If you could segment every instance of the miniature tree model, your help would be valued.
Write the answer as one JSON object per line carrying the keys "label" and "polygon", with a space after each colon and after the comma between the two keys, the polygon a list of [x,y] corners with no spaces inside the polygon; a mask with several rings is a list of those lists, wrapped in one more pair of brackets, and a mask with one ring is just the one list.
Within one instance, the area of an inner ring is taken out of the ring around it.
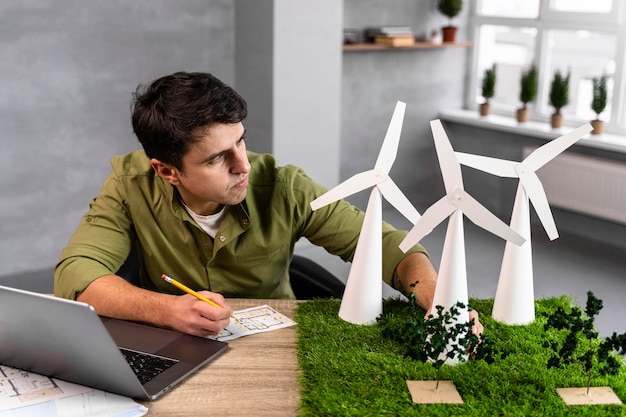
{"label": "miniature tree model", "polygon": [[551,124],[553,128],[560,128],[563,124],[563,117],[560,110],[569,103],[569,82],[570,76],[569,72],[565,77],[557,70],[552,81],[549,94],[550,105],[554,107],[555,110],[551,117]]}
{"label": "miniature tree model", "polygon": [[[411,316],[404,323],[394,326],[384,314],[377,320],[382,329],[383,337],[396,341],[403,347],[406,356],[414,360],[432,363],[437,373],[435,391],[439,390],[439,384],[442,366],[450,361],[466,362],[468,352],[478,359],[485,359],[488,363],[493,361],[491,347],[491,342],[484,334],[481,340],[471,331],[474,324],[474,319],[464,323],[455,320],[467,306],[460,301],[448,309],[439,305],[435,306],[437,314],[430,314],[425,320],[417,305],[414,292],[412,290],[409,295],[411,303]],[[410,285],[412,289],[418,282]]]}
{"label": "miniature tree model", "polygon": [[571,364],[580,364],[587,375],[586,395],[590,393],[592,377],[595,371],[601,375],[617,375],[623,359],[618,359],[612,355],[613,352],[626,350],[626,333],[619,335],[615,333],[610,337],[603,340],[598,337],[598,333],[594,328],[595,317],[603,307],[602,301],[595,297],[593,293],[589,291],[584,313],[579,307],[572,307],[569,313],[560,307],[552,314],[548,316],[548,319],[543,329],[547,331],[553,329],[566,332],[565,341],[561,344],[555,341],[547,342],[543,346],[552,349],[555,353],[548,361],[548,368],[559,367]]}
{"label": "miniature tree model", "polygon": [[592,79],[593,87],[593,99],[591,104],[591,108],[596,114],[596,119],[590,122],[594,129],[591,134],[599,134],[603,133],[603,126],[604,122],[600,119],[600,115],[605,109],[608,101],[607,84],[607,76],[597,77]]}
{"label": "miniature tree model", "polygon": [[481,90],[482,96],[485,100],[480,107],[480,112],[481,116],[485,116],[490,114],[490,105],[489,100],[494,96],[495,92],[496,72],[495,63],[491,68],[487,68],[484,73],[484,76],[482,80]]}
{"label": "miniature tree model", "polygon": [[518,109],[517,114],[517,122],[524,122],[528,121],[529,115],[528,103],[532,102],[536,99],[538,84],[538,75],[536,66],[533,63],[527,70],[522,72],[520,83],[520,100],[522,103],[522,108]]}

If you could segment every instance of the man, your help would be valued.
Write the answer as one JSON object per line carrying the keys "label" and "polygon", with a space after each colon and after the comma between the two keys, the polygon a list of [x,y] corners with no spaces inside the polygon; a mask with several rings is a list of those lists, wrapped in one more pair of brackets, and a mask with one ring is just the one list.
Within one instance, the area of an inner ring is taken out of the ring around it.
{"label": "man", "polygon": [[[215,335],[228,324],[231,310],[223,297],[276,298],[293,298],[287,270],[297,241],[302,236],[349,262],[354,254],[364,214],[343,200],[312,212],[310,202],[327,191],[295,166],[277,167],[273,156],[247,152],[243,122],[247,114],[246,102],[231,88],[210,74],[179,72],[159,79],[135,92],[132,119],[134,131],[144,149],[111,159],[112,171],[63,252],[55,270],[55,295],[90,303],[100,315],[142,322],[200,336]],[[385,223],[383,227],[383,279],[406,294],[413,289],[420,307],[430,310],[436,281],[436,273],[422,246],[417,245],[405,254],[397,247],[406,234]],[[141,286],[135,286],[116,274],[134,245],[138,246],[141,262]],[[162,274],[169,275],[223,307],[214,307],[178,290],[161,279]]]}

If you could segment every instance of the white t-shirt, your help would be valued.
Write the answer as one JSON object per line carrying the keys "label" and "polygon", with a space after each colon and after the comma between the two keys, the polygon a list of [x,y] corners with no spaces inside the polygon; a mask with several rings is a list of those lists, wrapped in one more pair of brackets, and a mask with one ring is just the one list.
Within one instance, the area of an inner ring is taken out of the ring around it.
{"label": "white t-shirt", "polygon": [[209,235],[214,238],[218,231],[228,207],[229,206],[224,206],[220,211],[214,214],[206,216],[197,214],[188,207],[183,203],[183,205],[189,214],[200,227]]}

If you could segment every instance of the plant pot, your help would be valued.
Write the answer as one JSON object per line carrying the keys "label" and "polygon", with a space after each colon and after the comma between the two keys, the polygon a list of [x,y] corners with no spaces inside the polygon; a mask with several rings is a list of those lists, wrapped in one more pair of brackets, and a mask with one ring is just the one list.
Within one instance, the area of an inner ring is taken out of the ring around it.
{"label": "plant pot", "polygon": [[455,42],[456,39],[457,27],[451,26],[446,26],[442,28],[442,42],[447,43],[451,43]]}
{"label": "plant pot", "polygon": [[551,127],[555,129],[557,128],[561,128],[563,125],[563,116],[564,115],[555,113],[551,115]]}
{"label": "plant pot", "polygon": [[490,103],[482,103],[479,108],[480,116],[482,117],[487,116],[491,113],[490,108]]}
{"label": "plant pot", "polygon": [[519,123],[523,123],[528,121],[530,116],[530,110],[527,108],[521,108],[517,110],[516,114],[516,118]]}
{"label": "plant pot", "polygon": [[591,132],[592,135],[598,135],[603,133],[604,129],[604,121],[597,119],[595,119],[590,122],[593,128]]}

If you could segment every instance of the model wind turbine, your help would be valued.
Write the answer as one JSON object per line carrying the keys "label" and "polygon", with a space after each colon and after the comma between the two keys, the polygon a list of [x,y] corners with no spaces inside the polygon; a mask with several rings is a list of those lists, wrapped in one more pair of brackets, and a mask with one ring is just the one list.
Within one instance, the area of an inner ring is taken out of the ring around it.
{"label": "model wind turbine", "polygon": [[402,102],[397,102],[393,115],[378,157],[373,169],[355,175],[311,202],[311,208],[315,210],[372,186],[359,239],[356,248],[338,315],[344,320],[358,324],[373,324],[382,312],[382,203],[381,194],[413,224],[421,217],[418,212],[389,176],[389,172],[396,158],[406,105]]}
{"label": "model wind turbine", "polygon": [[464,165],[503,177],[519,178],[510,227],[526,239],[525,243],[520,246],[511,245],[510,241],[506,244],[492,312],[493,319],[509,324],[527,324],[535,320],[535,316],[530,218],[529,201],[531,202],[550,240],[558,238],[558,233],[545,192],[536,171],[550,161],[592,130],[591,124],[586,124],[569,133],[549,142],[535,150],[521,162],[517,162],[457,152],[457,158]]}
{"label": "model wind turbine", "polygon": [[456,158],[454,151],[440,121],[435,120],[430,123],[446,190],[446,195],[426,210],[418,221],[400,244],[400,249],[405,252],[447,218],[449,219],[432,307],[441,306],[447,311],[459,301],[466,306],[455,319],[456,322],[465,323],[469,321],[467,280],[463,224],[463,218],[464,214],[473,222],[482,228],[507,240],[519,245],[525,240],[479,203],[464,190],[460,164]]}

